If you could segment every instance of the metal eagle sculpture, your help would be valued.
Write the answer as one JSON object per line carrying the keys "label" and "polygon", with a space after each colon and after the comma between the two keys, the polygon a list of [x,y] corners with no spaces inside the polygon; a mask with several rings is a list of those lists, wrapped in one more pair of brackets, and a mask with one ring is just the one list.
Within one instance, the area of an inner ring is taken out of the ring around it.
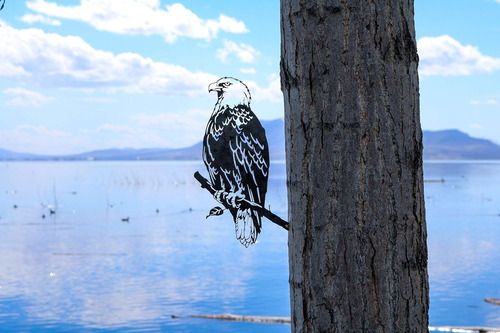
{"label": "metal eagle sculpture", "polygon": [[207,168],[212,186],[215,191],[214,198],[228,208],[233,217],[235,225],[236,237],[245,247],[255,243],[262,228],[261,215],[250,207],[243,207],[240,202],[245,199],[264,208],[267,187],[269,164],[269,150],[264,128],[250,107],[251,97],[249,89],[244,83],[237,79],[229,77],[224,77],[209,85],[209,92],[217,92],[217,101],[207,125],[203,141],[203,160]]}
{"label": "metal eagle sculpture", "polygon": [[195,172],[194,176],[200,183],[203,188],[207,189],[224,208],[218,206],[211,209],[207,217],[221,215],[227,210],[231,213],[235,226],[236,238],[246,247],[255,243],[262,228],[262,217],[266,217],[272,222],[288,230],[290,225],[278,216],[264,208],[269,171],[269,150],[264,128],[250,107],[251,95],[247,86],[240,80],[230,77],[224,77],[209,85],[208,92],[217,92],[217,101],[207,124],[203,141],[203,160],[209,175],[209,180],[205,179],[199,172]]}

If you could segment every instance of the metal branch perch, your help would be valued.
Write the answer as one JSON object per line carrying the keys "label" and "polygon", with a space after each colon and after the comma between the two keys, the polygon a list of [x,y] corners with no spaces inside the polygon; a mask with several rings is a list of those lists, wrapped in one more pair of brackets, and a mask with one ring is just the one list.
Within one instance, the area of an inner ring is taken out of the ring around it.
{"label": "metal branch perch", "polygon": [[[282,219],[278,216],[260,205],[246,199],[242,199],[240,204],[242,208],[249,208],[254,210],[260,214],[260,215],[265,217],[272,222],[278,225],[287,230],[289,230],[289,223]],[[199,172],[195,172],[194,177],[200,183],[202,188],[206,189],[208,191],[213,195],[215,194],[216,190],[212,186],[208,180],[202,176]],[[230,210],[234,208],[226,203],[222,202],[226,209]]]}

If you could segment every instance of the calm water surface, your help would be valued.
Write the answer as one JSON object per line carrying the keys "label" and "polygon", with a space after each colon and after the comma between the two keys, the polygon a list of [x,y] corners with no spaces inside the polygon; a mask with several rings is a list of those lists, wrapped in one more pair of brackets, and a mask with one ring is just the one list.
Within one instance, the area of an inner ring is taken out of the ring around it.
{"label": "calm water surface", "polygon": [[[215,204],[209,193],[202,190],[192,176],[196,170],[205,173],[202,163],[194,162],[1,162],[0,168],[0,331],[105,331],[258,332],[290,332],[290,326],[222,322],[190,318],[172,319],[172,315],[236,313],[244,315],[289,316],[287,236],[284,230],[266,221],[258,243],[246,249],[235,240],[233,222],[227,213],[220,217],[204,218]],[[500,307],[484,303],[484,297],[500,297],[500,163],[425,163],[425,178],[446,181],[425,183],[429,242],[429,265],[431,289],[431,325],[473,325],[500,326]],[[273,163],[267,201],[274,213],[286,218],[286,184],[284,163]]]}
{"label": "calm water surface", "polygon": [[486,297],[500,298],[500,161],[494,162],[457,162],[449,163],[437,162],[424,164],[424,178],[430,180],[445,179],[444,183],[426,183],[425,188],[429,254],[430,293],[431,299],[430,319],[431,325],[475,326],[485,326],[500,327],[500,307],[483,302]]}

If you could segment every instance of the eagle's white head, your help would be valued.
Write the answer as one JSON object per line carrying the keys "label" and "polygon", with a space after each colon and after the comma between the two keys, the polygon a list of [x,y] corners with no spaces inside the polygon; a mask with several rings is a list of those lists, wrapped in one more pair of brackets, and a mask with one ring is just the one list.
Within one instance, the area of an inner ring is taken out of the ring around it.
{"label": "eagle's white head", "polygon": [[238,105],[243,105],[250,106],[251,97],[250,92],[247,86],[241,81],[235,78],[229,77],[224,77],[209,85],[208,89],[209,93],[213,91],[216,91],[218,95],[218,103],[232,107]]}

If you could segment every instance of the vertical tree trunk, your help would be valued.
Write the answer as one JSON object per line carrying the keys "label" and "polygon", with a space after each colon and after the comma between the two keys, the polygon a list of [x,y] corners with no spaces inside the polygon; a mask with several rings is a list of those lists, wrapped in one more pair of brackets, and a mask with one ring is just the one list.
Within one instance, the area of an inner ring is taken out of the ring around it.
{"label": "vertical tree trunk", "polygon": [[346,0],[281,0],[281,74],[285,105],[286,147],[290,228],[289,235],[289,253],[292,332],[424,332],[428,330],[428,287],[426,231],[423,191],[422,152],[422,135],[419,116],[418,65],[414,25],[413,0],[374,0],[368,1]]}

